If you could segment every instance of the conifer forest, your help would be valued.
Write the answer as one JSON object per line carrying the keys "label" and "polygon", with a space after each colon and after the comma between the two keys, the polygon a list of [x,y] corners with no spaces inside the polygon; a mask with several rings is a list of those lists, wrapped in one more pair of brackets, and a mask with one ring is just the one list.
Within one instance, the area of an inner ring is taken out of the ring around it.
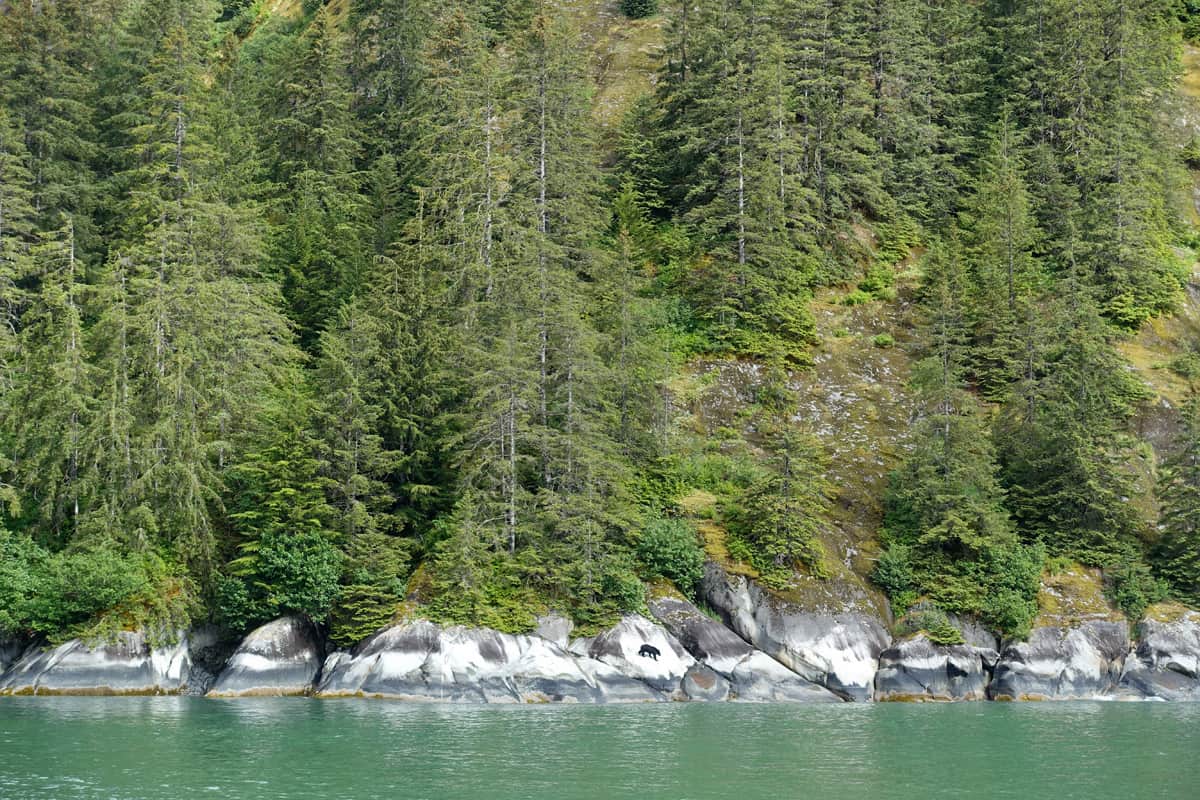
{"label": "conifer forest", "polygon": [[343,648],[416,609],[429,620],[525,632],[550,608],[597,632],[668,586],[692,598],[711,560],[786,596],[824,584],[852,585],[889,600],[892,613],[961,614],[1016,637],[1033,625],[1042,578],[1076,566],[1099,571],[1108,601],[1134,620],[1153,602],[1200,604],[1200,220],[1200,120],[1189,117],[1185,55],[1200,32],[1200,2],[1174,0],[209,0],[0,0],[0,632],[52,641],[212,623],[236,635],[286,613],[307,616]]}

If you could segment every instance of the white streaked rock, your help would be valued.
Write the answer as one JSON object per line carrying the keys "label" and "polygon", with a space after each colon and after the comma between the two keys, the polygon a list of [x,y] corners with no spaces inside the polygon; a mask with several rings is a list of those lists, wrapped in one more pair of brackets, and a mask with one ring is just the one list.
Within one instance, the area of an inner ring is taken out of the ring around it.
{"label": "white streaked rock", "polygon": [[208,693],[210,697],[269,696],[299,695],[309,693],[318,677],[323,661],[322,647],[314,627],[308,620],[298,617],[284,617],[265,624],[247,635],[233,654]]}
{"label": "white streaked rock", "polygon": [[186,691],[191,664],[187,636],[179,631],[175,643],[152,646],[143,631],[122,631],[113,642],[91,645],[79,640],[71,640],[53,648],[30,647],[0,678],[0,694],[84,694],[88,695],[177,694]]}

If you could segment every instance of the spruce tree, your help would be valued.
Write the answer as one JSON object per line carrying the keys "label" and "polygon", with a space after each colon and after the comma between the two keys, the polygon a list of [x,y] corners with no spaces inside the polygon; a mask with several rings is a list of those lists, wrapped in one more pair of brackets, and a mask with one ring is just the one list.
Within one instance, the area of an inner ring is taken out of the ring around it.
{"label": "spruce tree", "polygon": [[1035,253],[1041,239],[1030,209],[1031,201],[1023,175],[1023,162],[1018,134],[1007,109],[1003,109],[991,135],[987,152],[981,160],[975,188],[960,218],[968,248],[966,255],[971,271],[971,303],[976,310],[972,327],[972,375],[981,392],[989,399],[1001,399],[1021,373],[1022,347],[1019,332],[1023,322],[1038,313],[1035,300],[1045,286],[1045,278]]}
{"label": "spruce tree", "polygon": [[311,350],[325,324],[336,315],[338,307],[360,288],[370,255],[368,231],[355,160],[361,150],[351,111],[354,97],[346,67],[344,36],[331,9],[322,6],[296,45],[296,54],[284,63],[276,92],[279,111],[268,122],[273,138],[277,179],[286,187],[279,214],[285,221],[275,232],[274,257],[292,317],[299,327],[301,343]]}
{"label": "spruce tree", "polygon": [[0,386],[8,387],[10,363],[21,316],[26,302],[21,284],[32,270],[31,250],[36,241],[36,215],[33,204],[32,176],[28,168],[28,155],[22,138],[12,124],[4,106],[0,104]]}
{"label": "spruce tree", "polygon": [[82,2],[41,3],[34,0],[19,0],[8,5],[0,15],[0,104],[12,114],[11,121],[24,143],[25,167],[30,175],[30,201],[41,229],[49,231],[60,227],[59,214],[68,214],[74,221],[77,239],[82,243],[81,253],[100,244],[92,239],[89,211],[95,182],[90,165],[97,151],[91,104],[95,85],[90,74],[93,63],[88,50],[97,43],[84,28],[95,13]]}
{"label": "spruce tree", "polygon": [[1158,493],[1161,509],[1159,521],[1162,532],[1154,554],[1157,571],[1169,581],[1174,592],[1192,603],[1200,602],[1200,401],[1194,393],[1181,408],[1181,424],[1175,452],[1165,460],[1160,470]]}
{"label": "spruce tree", "polygon": [[1123,426],[1144,390],[1128,372],[1111,343],[1112,334],[1090,297],[1079,266],[1066,284],[1066,295],[1052,306],[1055,317],[1042,358],[1044,372],[1024,386],[1007,405],[998,427],[1003,482],[1009,497],[1008,505],[1024,537],[1045,543],[1053,552],[1068,553],[1088,563],[1105,564],[1126,556],[1131,548],[1136,550],[1142,521],[1128,499],[1133,495],[1132,476],[1124,467],[1129,458],[1129,442]]}
{"label": "spruce tree", "polygon": [[41,288],[24,316],[18,349],[19,359],[0,419],[11,438],[10,452],[14,462],[14,483],[30,500],[35,528],[45,541],[61,545],[69,542],[82,507],[83,433],[91,418],[93,383],[85,349],[83,282],[84,265],[78,256],[72,223],[68,219],[62,228],[35,249],[34,264]]}

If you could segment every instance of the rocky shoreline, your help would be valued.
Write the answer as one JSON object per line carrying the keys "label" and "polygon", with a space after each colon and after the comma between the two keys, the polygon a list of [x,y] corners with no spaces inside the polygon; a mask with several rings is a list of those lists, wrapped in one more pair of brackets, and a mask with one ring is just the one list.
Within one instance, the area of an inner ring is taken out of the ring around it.
{"label": "rocky shoreline", "polygon": [[[617,703],[687,701],[774,702],[1052,700],[1087,699],[1200,701],[1200,612],[1184,612],[1171,621],[1142,620],[1131,640],[1126,622],[1094,619],[1035,627],[1026,640],[1001,643],[976,626],[961,622],[965,644],[939,645],[921,633],[893,639],[884,620],[854,600],[809,607],[775,597],[748,579],[710,565],[701,593],[718,620],[679,596],[663,596],[649,601],[650,617],[632,614],[595,637],[572,637],[571,622],[560,615],[546,615],[533,634],[515,635],[482,628],[439,625],[420,618],[380,630],[351,651],[329,651],[317,627],[298,617],[279,618],[253,631],[234,647],[206,629],[179,633],[171,644],[154,643],[140,632],[122,632],[114,642],[90,648],[76,639],[52,648],[0,640],[0,695],[109,695],[194,694],[230,698],[256,696],[376,697],[410,701],[462,703]],[[638,654],[645,644],[657,650],[657,658]]]}

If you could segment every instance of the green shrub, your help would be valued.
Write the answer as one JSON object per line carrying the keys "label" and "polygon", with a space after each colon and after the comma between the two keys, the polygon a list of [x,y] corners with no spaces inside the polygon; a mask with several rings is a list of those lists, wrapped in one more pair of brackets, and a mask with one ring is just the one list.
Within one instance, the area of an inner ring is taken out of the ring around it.
{"label": "green shrub", "polygon": [[244,630],[252,625],[286,614],[303,614],[317,621],[325,620],[340,589],[343,556],[330,540],[318,531],[304,530],[294,533],[281,530],[269,530],[248,550],[246,555],[231,563],[231,574],[218,578],[215,586],[218,612],[222,621],[235,631]]}
{"label": "green shrub", "polygon": [[946,614],[937,608],[928,608],[915,611],[905,616],[897,626],[899,635],[907,635],[923,631],[929,640],[936,644],[943,645],[956,645],[964,643],[963,635],[956,627],[951,624]]}
{"label": "green shrub", "polygon": [[1169,363],[1169,369],[1184,378],[1193,381],[1200,377],[1200,357],[1195,353],[1189,352],[1172,359]]}
{"label": "green shrub", "polygon": [[617,568],[606,570],[602,580],[602,587],[605,595],[612,600],[618,611],[642,611],[645,607],[646,586],[632,570]]}
{"label": "green shrub", "polygon": [[887,333],[882,333],[873,337],[872,342],[875,347],[885,349],[894,346],[895,341],[892,335]]}
{"label": "green shrub", "polygon": [[870,294],[860,289],[856,289],[843,297],[840,304],[850,307],[867,304],[874,299]]}
{"label": "green shrub", "polygon": [[647,17],[657,13],[658,7],[658,0],[621,0],[620,6],[623,13],[629,18],[636,19]]}
{"label": "green shrub", "polygon": [[867,294],[876,299],[887,300],[894,299],[895,295],[893,287],[895,276],[894,272],[890,265],[877,265],[868,270],[867,276],[857,284],[858,290]]}
{"label": "green shrub", "polygon": [[144,629],[152,637],[189,624],[194,607],[194,590],[189,581],[176,576],[155,553],[120,553],[114,544],[106,542],[84,549],[52,553],[29,538],[0,531],[0,632],[43,635],[55,642],[76,636],[93,637],[123,629]]}
{"label": "green shrub", "polygon": [[657,518],[648,522],[636,540],[636,554],[650,577],[660,576],[668,579],[685,594],[692,595],[703,574],[705,555],[698,543],[696,533],[687,522],[677,519]]}
{"label": "green shrub", "polygon": [[910,550],[908,546],[898,543],[893,543],[880,554],[872,575],[874,582],[886,591],[891,601],[894,611],[902,613],[917,600],[917,594]]}
{"label": "green shrub", "polygon": [[1104,569],[1107,592],[1111,601],[1132,621],[1140,620],[1149,605],[1166,599],[1168,595],[1168,586],[1165,581],[1152,575],[1149,567],[1139,560],[1131,558]]}

